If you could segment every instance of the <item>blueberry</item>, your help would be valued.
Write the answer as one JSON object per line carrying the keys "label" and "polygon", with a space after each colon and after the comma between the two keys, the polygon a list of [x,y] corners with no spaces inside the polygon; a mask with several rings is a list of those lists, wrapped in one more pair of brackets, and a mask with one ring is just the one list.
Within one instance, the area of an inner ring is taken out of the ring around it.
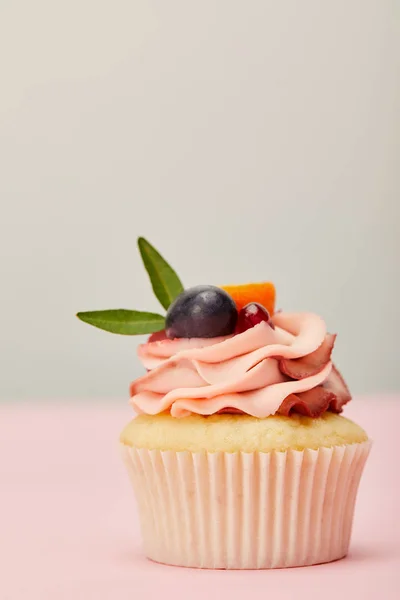
{"label": "blueberry", "polygon": [[220,288],[209,285],[200,285],[188,289],[181,293],[169,307],[166,317],[166,334],[168,338],[209,338],[233,334],[238,316],[235,303],[229,294]]}

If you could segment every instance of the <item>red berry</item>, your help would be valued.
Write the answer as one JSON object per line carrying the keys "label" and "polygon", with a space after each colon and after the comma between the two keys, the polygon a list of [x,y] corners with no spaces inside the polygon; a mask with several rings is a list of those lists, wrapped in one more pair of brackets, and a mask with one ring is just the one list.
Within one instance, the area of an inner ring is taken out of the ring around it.
{"label": "red berry", "polygon": [[274,330],[274,325],[270,320],[270,316],[268,311],[265,307],[258,303],[254,302],[248,304],[239,311],[237,325],[236,329],[237,333],[241,333],[249,329],[262,322],[267,322]]}
{"label": "red berry", "polygon": [[167,337],[165,331],[166,330],[162,330],[151,334],[148,339],[148,343],[151,343],[165,340]]}

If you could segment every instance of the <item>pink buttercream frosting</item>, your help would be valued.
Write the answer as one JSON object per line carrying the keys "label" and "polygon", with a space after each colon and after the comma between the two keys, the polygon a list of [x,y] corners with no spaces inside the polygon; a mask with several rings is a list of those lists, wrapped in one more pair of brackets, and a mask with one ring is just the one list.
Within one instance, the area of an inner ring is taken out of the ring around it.
{"label": "pink buttercream frosting", "polygon": [[276,413],[287,414],[293,411],[312,416],[318,416],[327,409],[340,412],[343,404],[349,400],[350,396],[342,378],[331,362],[330,357],[335,337],[327,334],[325,322],[317,315],[310,313],[276,313],[273,318],[274,330],[265,321],[240,334],[221,338],[161,340],[139,346],[138,355],[148,372],[131,384],[131,404],[137,412],[155,415],[168,410],[175,417],[184,417],[192,413],[210,415],[221,412],[239,412],[262,418]]}

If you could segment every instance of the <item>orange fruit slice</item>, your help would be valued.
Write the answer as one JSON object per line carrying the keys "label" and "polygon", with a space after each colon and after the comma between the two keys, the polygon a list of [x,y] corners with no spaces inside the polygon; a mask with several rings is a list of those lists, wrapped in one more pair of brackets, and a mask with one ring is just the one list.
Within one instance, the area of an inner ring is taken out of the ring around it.
{"label": "orange fruit slice", "polygon": [[275,306],[275,299],[276,293],[274,284],[270,282],[262,282],[258,283],[253,283],[238,285],[234,285],[220,286],[224,290],[232,297],[236,304],[237,310],[240,311],[247,303],[256,302],[264,306],[268,310],[271,315],[273,315]]}

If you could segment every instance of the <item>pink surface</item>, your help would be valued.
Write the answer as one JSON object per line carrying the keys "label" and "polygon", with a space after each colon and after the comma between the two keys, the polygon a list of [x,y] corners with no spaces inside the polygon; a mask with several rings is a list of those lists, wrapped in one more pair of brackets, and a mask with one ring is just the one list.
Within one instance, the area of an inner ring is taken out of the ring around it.
{"label": "pink surface", "polygon": [[120,459],[117,444],[119,431],[132,414],[125,402],[60,405],[1,405],[0,414],[0,600],[26,599],[35,600],[119,600],[163,597],[175,599],[226,598],[235,600],[251,594],[251,598],[326,600],[354,598],[391,600],[399,597],[400,575],[400,471],[398,463],[400,454],[396,445],[400,420],[400,398],[357,399],[349,405],[345,413],[365,427],[375,442],[360,488],[350,557],[336,563],[299,569],[268,571],[206,571],[169,567],[151,563],[142,556],[136,509],[130,484]]}

